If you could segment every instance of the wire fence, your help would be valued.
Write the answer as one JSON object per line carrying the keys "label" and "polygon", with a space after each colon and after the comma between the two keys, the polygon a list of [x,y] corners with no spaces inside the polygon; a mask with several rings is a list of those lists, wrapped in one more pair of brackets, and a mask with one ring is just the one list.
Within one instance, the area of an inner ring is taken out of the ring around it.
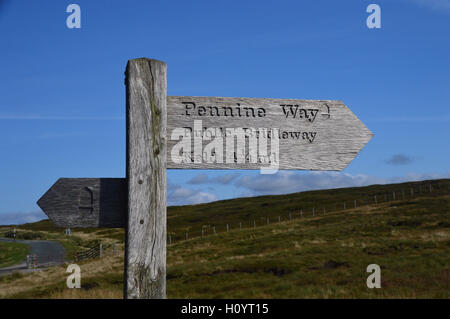
{"label": "wire fence", "polygon": [[[37,268],[43,268],[60,265],[69,261],[63,254],[55,255],[57,254],[29,254],[26,258],[26,267],[30,269]],[[99,258],[110,255],[114,255],[116,252],[116,242],[111,244],[98,244],[87,250],[76,252],[74,256],[73,260],[77,262],[90,259]]]}
{"label": "wire fence", "polygon": [[4,233],[4,237],[7,238],[11,238],[15,239],[16,235],[16,232],[14,231],[8,231]]}
{"label": "wire fence", "polygon": [[27,268],[44,268],[48,267],[55,266],[65,263],[67,261],[64,255],[62,254],[58,255],[46,254],[29,254],[26,258],[26,262]]}
{"label": "wire fence", "polygon": [[80,261],[89,259],[100,258],[107,255],[114,255],[116,252],[116,243],[108,244],[103,244],[99,243],[101,244],[96,245],[89,249],[84,251],[76,252],[74,256],[74,260],[76,261]]}
{"label": "wire fence", "polygon": [[423,196],[440,196],[443,194],[448,194],[450,190],[450,183],[436,183],[430,182],[426,184],[416,184],[409,187],[404,187],[396,189],[391,188],[389,191],[373,191],[369,194],[365,194],[357,199],[348,199],[333,203],[319,204],[295,208],[277,216],[264,217],[260,216],[254,218],[241,221],[237,223],[213,224],[204,225],[197,231],[190,229],[184,233],[169,233],[167,240],[168,245],[178,242],[194,239],[203,238],[207,236],[216,235],[220,233],[226,233],[235,230],[249,229],[287,221],[297,218],[308,218],[322,216],[335,212],[339,212],[348,211],[363,207],[367,207],[370,205],[381,205],[390,202],[410,200]]}

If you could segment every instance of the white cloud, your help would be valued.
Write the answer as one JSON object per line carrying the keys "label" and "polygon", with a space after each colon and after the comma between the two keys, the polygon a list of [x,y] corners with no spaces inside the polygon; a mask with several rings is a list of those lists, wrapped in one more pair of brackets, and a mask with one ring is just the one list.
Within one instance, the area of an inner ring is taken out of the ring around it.
{"label": "white cloud", "polygon": [[383,178],[361,174],[353,175],[345,173],[333,172],[310,172],[306,173],[290,171],[280,171],[276,174],[272,175],[244,176],[236,181],[235,185],[246,190],[246,195],[250,196],[292,193],[311,190],[365,186],[375,184],[380,184],[397,183],[409,181],[416,181],[428,179],[449,178],[450,172],[442,174],[423,174],[411,173],[401,177]]}
{"label": "white cloud", "polygon": [[218,198],[215,194],[198,190],[188,188],[184,188],[178,185],[168,184],[167,201],[168,206],[178,205],[183,205],[196,204],[210,202],[218,200]]}
{"label": "white cloud", "polygon": [[408,1],[419,5],[424,7],[428,7],[434,10],[439,11],[445,11],[450,12],[450,0],[406,0]]}
{"label": "white cloud", "polygon": [[35,212],[19,213],[0,213],[0,225],[18,225],[20,224],[36,222],[48,218],[43,212],[39,211]]}
{"label": "white cloud", "polygon": [[200,173],[188,181],[189,184],[220,184],[227,185],[232,183],[236,178],[240,176],[240,174],[238,173],[229,173],[211,178],[206,174],[204,173]]}

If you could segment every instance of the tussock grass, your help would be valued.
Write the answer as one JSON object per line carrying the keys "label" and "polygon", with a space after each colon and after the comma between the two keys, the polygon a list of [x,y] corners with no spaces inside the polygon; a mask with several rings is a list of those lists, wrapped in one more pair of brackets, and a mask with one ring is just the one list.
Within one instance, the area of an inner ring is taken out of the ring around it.
{"label": "tussock grass", "polygon": [[[328,196],[335,200],[341,197],[349,199],[359,194],[370,196],[375,192],[381,192],[383,186],[315,192],[269,197],[260,197],[241,200],[224,201],[203,205],[169,208],[168,232],[175,236],[200,225],[211,225],[209,221],[213,220],[234,225],[228,233],[222,231],[216,235],[209,234],[203,238],[174,241],[167,250],[167,298],[450,298],[450,195],[442,191],[400,200],[362,206],[345,210],[334,211],[290,220],[283,218],[281,223],[275,222],[277,216],[288,213],[287,207],[297,206],[308,198],[327,200]],[[0,280],[0,298],[123,298],[123,245],[118,245],[118,255],[80,263],[82,271],[82,289],[67,289],[65,267],[54,267],[46,271],[23,275],[12,275]],[[80,238],[80,243],[122,235],[121,230],[99,230],[72,232]],[[380,265],[382,289],[370,289],[366,288],[367,266],[373,263]],[[250,223],[241,230],[236,226],[243,217],[262,221],[255,230]],[[265,218],[269,213],[272,217],[270,225],[264,225]],[[387,185],[385,189],[390,190],[395,186]],[[231,209],[230,215],[226,215],[227,209]]]}
{"label": "tussock grass", "polygon": [[0,268],[9,266],[17,264],[23,261],[28,253],[29,249],[27,245],[21,243],[13,242],[0,242]]}

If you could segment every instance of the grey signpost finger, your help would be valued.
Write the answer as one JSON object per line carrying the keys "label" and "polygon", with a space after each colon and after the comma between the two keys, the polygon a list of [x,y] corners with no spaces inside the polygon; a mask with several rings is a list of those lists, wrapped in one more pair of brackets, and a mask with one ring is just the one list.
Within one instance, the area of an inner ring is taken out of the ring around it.
{"label": "grey signpost finger", "polygon": [[[124,298],[166,298],[166,168],[241,169],[260,169],[260,163],[249,161],[230,161],[203,162],[198,160],[174,161],[173,150],[179,146],[178,135],[173,133],[181,129],[192,132],[199,123],[201,132],[213,127],[221,131],[229,129],[251,128],[278,129],[279,135],[267,135],[268,139],[279,141],[279,169],[343,170],[370,139],[373,135],[364,125],[342,102],[329,100],[306,100],[200,97],[166,97],[166,63],[155,60],[143,58],[128,61],[126,72],[126,178],[61,178],[39,199],[38,205],[58,227],[126,227]],[[211,140],[211,136],[197,143],[195,139],[184,144],[190,151],[194,144],[193,156],[199,151],[202,158],[204,148]],[[231,152],[239,151],[238,146],[228,149],[228,141],[213,140],[215,151],[223,146],[225,159],[233,159]],[[245,148],[251,143],[240,144]]]}

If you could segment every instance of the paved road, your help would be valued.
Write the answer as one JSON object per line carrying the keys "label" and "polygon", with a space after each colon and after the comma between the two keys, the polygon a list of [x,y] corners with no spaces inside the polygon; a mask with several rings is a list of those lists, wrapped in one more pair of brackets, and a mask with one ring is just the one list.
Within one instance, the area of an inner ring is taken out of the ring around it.
{"label": "paved road", "polygon": [[[65,261],[65,250],[61,244],[57,242],[52,241],[30,240],[16,240],[15,242],[22,243],[26,244],[30,246],[30,255],[36,255],[36,264],[37,268],[42,268],[54,265],[59,265]],[[27,269],[26,259],[23,262],[17,265],[12,266],[0,269],[0,275],[9,273],[15,270],[23,270]],[[0,238],[0,241],[5,242],[14,242],[14,240],[6,238]]]}

